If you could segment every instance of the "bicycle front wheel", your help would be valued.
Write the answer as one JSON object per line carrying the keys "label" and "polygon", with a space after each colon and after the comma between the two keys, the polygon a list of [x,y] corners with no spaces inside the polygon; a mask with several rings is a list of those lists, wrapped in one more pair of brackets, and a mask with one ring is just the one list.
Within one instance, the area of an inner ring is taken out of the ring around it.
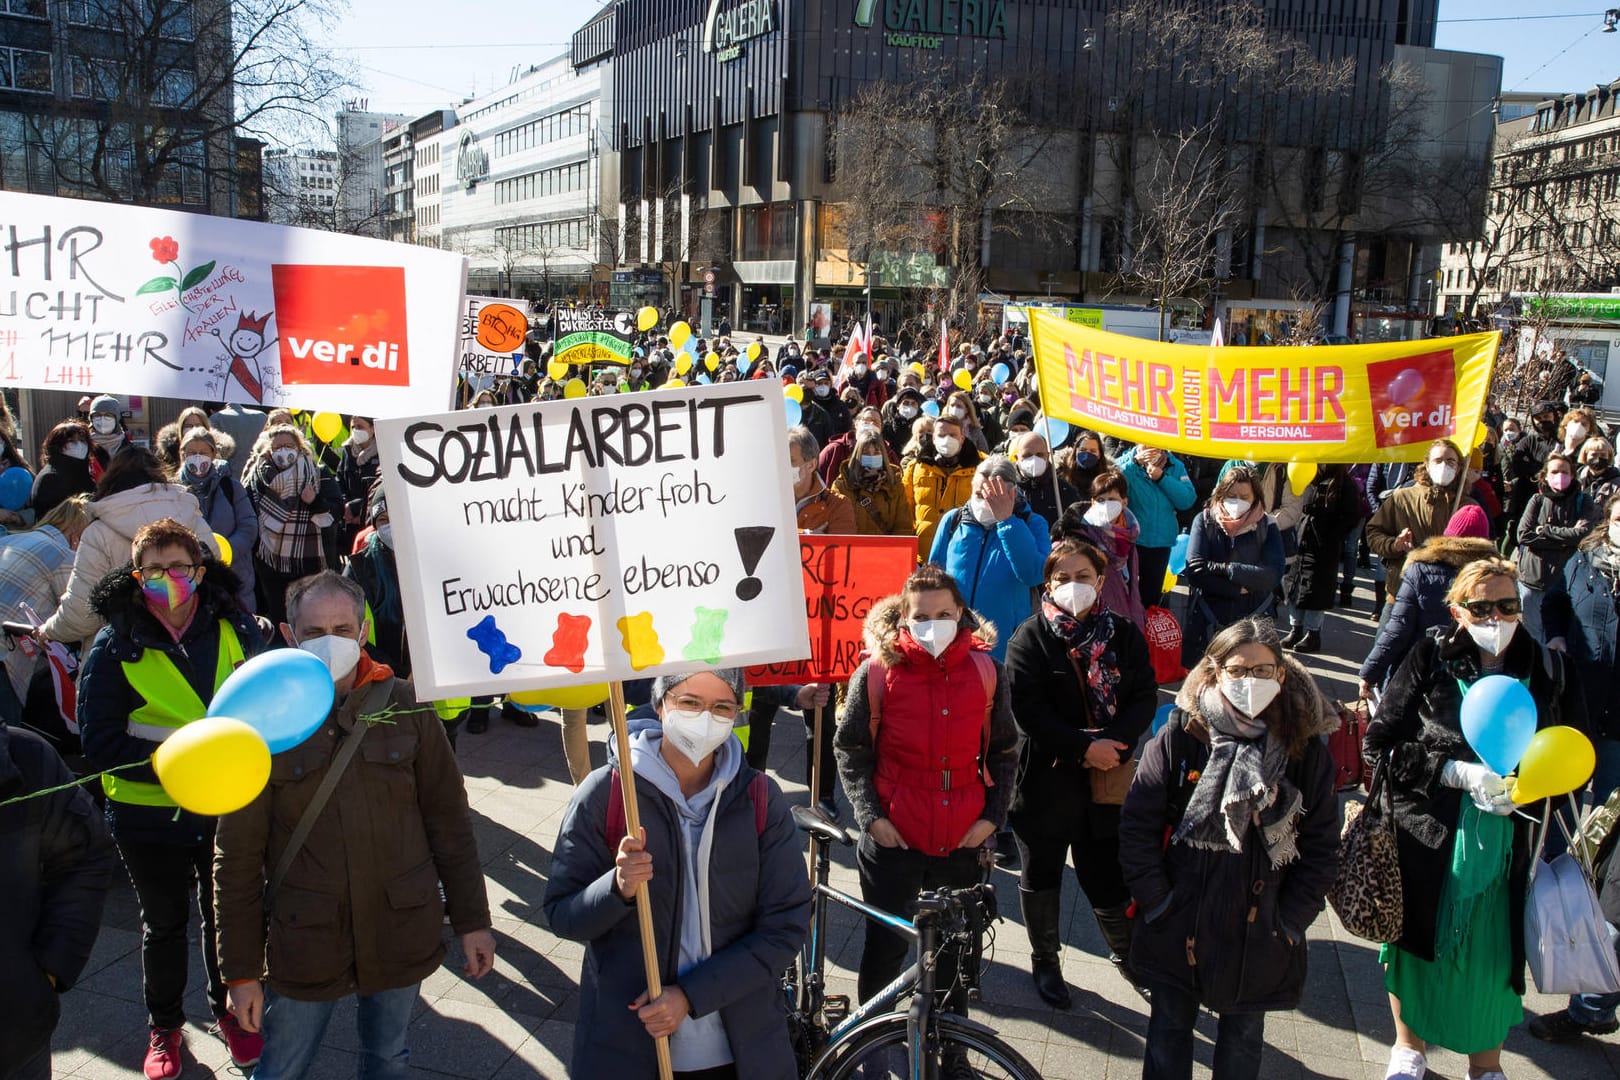
{"label": "bicycle front wheel", "polygon": [[[947,1017],[936,1020],[933,1051],[937,1056],[938,1075],[942,1077],[976,1077],[988,1080],[1042,1080],[1039,1072],[1016,1051],[994,1035]],[[861,1034],[850,1046],[813,1074],[810,1080],[906,1080],[910,1076],[906,1016],[897,1012],[892,1019]]]}

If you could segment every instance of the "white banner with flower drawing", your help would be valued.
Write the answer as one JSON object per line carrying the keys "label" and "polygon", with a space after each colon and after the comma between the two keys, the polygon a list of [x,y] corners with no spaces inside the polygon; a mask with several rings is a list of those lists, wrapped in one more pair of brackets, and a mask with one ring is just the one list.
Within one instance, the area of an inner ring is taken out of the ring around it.
{"label": "white banner with flower drawing", "polygon": [[0,192],[0,386],[247,403],[382,416],[436,412],[449,404],[458,360],[466,259],[453,253],[359,237],[143,207]]}

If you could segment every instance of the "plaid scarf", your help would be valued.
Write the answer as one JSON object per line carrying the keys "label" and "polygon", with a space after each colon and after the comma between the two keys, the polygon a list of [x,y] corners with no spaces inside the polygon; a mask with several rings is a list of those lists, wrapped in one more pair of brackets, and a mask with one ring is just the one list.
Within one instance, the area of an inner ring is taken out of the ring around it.
{"label": "plaid scarf", "polygon": [[1285,777],[1286,753],[1282,740],[1268,736],[1264,719],[1244,717],[1228,706],[1217,684],[1213,682],[1198,695],[1199,710],[1209,729],[1210,755],[1172,839],[1199,849],[1241,855],[1250,822],[1258,828],[1272,868],[1278,868],[1297,860],[1297,821],[1302,812],[1302,793]]}
{"label": "plaid scarf", "polygon": [[1090,708],[1090,727],[1108,727],[1113,721],[1117,711],[1116,691],[1120,676],[1117,660],[1111,647],[1114,631],[1114,617],[1099,597],[1083,617],[1077,618],[1060,608],[1044,595],[1041,601],[1042,616],[1051,632],[1068,646],[1068,654],[1076,663],[1083,675]]}
{"label": "plaid scarf", "polygon": [[301,500],[303,487],[317,482],[313,462],[300,454],[292,466],[278,470],[272,461],[264,461],[253,478],[254,501],[258,516],[257,554],[272,569],[283,574],[305,574],[319,571],[322,562],[320,530],[312,523],[310,507]]}

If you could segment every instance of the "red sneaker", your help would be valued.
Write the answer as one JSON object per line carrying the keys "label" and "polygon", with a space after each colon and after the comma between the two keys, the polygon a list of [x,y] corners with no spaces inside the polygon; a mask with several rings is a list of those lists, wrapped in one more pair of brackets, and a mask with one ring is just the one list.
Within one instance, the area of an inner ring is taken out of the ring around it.
{"label": "red sneaker", "polygon": [[144,1063],[144,1074],[147,1080],[173,1080],[180,1075],[182,1067],[180,1052],[184,1034],[180,1028],[164,1029],[155,1027],[150,1029],[149,1046]]}
{"label": "red sneaker", "polygon": [[217,1021],[217,1030],[226,1044],[233,1063],[240,1068],[246,1068],[257,1064],[262,1054],[263,1039],[261,1034],[248,1032],[243,1029],[234,1015],[228,1013]]}

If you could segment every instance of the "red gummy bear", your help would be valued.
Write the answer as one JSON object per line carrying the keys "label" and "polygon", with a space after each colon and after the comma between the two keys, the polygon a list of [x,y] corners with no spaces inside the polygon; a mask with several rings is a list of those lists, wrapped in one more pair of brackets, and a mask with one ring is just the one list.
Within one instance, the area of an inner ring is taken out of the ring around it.
{"label": "red gummy bear", "polygon": [[553,636],[552,648],[545,653],[543,659],[546,664],[567,669],[577,674],[582,671],[585,665],[584,656],[592,620],[589,616],[579,616],[559,613],[557,628]]}

